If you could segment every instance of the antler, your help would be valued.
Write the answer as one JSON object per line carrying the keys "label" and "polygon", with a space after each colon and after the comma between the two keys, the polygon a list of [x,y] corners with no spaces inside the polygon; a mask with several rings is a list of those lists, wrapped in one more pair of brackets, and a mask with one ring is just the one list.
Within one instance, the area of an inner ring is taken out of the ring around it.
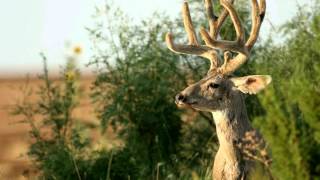
{"label": "antler", "polygon": [[[220,32],[221,26],[225,20],[228,15],[228,11],[225,9],[224,8],[220,16],[221,17],[217,17],[214,13],[213,9],[212,0],[205,0],[205,4],[207,16],[209,21],[210,35],[212,38],[216,39],[218,35]],[[230,0],[230,3],[233,4],[234,0]]]}
{"label": "antler", "polygon": [[[223,65],[219,69],[220,72],[224,74],[230,74],[240,67],[241,65],[245,63],[248,57],[250,52],[258,37],[260,28],[265,14],[266,5],[265,0],[259,0],[259,5],[257,0],[252,0],[252,27],[251,31],[250,36],[246,43],[244,41],[244,31],[240,20],[234,8],[230,2],[226,0],[220,0],[221,5],[228,11],[235,28],[237,36],[237,40],[233,41],[216,40],[216,37],[212,35],[211,25],[210,28],[210,35],[206,30],[202,28],[200,32],[202,37],[205,42],[207,46],[214,48],[219,49],[226,51],[231,51],[236,52],[239,54],[232,59],[228,57],[225,57],[225,61]],[[222,28],[219,25],[218,28]]]}
{"label": "antler", "polygon": [[174,43],[173,41],[173,37],[171,33],[166,34],[166,41],[168,48],[172,51],[176,53],[187,54],[196,55],[209,59],[211,63],[211,68],[209,69],[213,69],[217,68],[218,64],[217,57],[217,53],[215,50],[208,46],[204,45],[199,45],[195,31],[193,25],[191,18],[189,9],[188,4],[187,2],[184,2],[183,6],[182,11],[184,26],[188,36],[189,41],[189,45],[179,45]]}
{"label": "antler", "polygon": [[[177,53],[192,54],[201,56],[210,59],[212,63],[210,70],[214,68],[223,74],[231,74],[243,64],[246,62],[252,48],[257,40],[262,22],[264,18],[266,6],[265,0],[259,0],[259,5],[257,0],[252,0],[252,26],[250,36],[246,42],[244,38],[244,31],[239,17],[232,4],[234,0],[220,0],[220,4],[224,7],[224,9],[219,18],[214,14],[213,9],[212,0],[205,0],[206,10],[209,22],[209,33],[203,28],[201,28],[200,33],[202,38],[205,42],[206,45],[199,45],[191,20],[190,14],[187,2],[184,3],[183,13],[184,23],[189,39],[190,45],[175,45],[170,34],[167,35],[167,42],[169,49]],[[221,27],[228,14],[229,14],[234,25],[237,37],[235,41],[217,40]],[[217,69],[218,65],[217,49],[225,51],[224,56],[225,54],[223,65]],[[231,59],[230,51],[238,53],[238,55]]]}

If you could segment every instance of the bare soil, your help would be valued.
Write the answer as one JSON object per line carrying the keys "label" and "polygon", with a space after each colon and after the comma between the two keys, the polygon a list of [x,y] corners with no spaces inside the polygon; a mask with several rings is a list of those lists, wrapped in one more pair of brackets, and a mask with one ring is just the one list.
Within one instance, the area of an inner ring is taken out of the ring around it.
{"label": "bare soil", "polygon": [[[32,166],[31,163],[26,155],[28,146],[31,140],[28,132],[30,128],[28,125],[20,122],[22,117],[16,116],[12,116],[10,112],[16,103],[22,100],[23,96],[22,87],[26,85],[26,79],[22,78],[0,78],[0,148],[0,179],[27,179],[21,174]],[[89,92],[93,77],[85,77],[81,79],[80,84],[84,91],[83,97],[80,101],[80,106],[75,110],[73,115],[78,119],[92,123],[97,123],[97,119],[95,118],[93,106],[90,104]],[[38,87],[42,82],[38,79],[34,78],[29,81],[29,86],[36,92]],[[36,101],[36,95],[31,95],[31,101]],[[99,133],[94,133],[93,136],[98,136]]]}

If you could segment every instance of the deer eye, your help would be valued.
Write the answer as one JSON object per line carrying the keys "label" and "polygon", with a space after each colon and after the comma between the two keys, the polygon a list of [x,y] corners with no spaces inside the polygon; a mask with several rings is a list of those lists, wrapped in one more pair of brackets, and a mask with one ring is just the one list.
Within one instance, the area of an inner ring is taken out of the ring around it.
{"label": "deer eye", "polygon": [[211,88],[216,89],[220,87],[220,85],[216,83],[210,83],[209,86]]}

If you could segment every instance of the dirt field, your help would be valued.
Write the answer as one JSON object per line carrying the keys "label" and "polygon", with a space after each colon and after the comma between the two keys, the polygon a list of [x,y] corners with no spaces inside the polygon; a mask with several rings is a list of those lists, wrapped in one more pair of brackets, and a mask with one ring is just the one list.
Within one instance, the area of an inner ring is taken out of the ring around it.
{"label": "dirt field", "polygon": [[[29,127],[25,124],[19,123],[20,117],[15,117],[10,114],[10,110],[14,105],[18,101],[23,97],[23,93],[21,91],[21,87],[25,85],[27,79],[19,78],[0,78],[0,148],[0,179],[25,179],[22,175],[23,171],[31,166],[26,155],[28,144],[30,140],[28,133]],[[81,80],[80,84],[84,90],[84,95],[83,99],[81,99],[79,108],[75,110],[75,115],[76,117],[85,121],[95,121],[94,113],[93,108],[90,104],[89,93],[91,83],[94,78],[86,77]],[[31,79],[29,84],[35,91],[42,82],[37,79]],[[37,98],[34,96],[32,96],[32,100]]]}

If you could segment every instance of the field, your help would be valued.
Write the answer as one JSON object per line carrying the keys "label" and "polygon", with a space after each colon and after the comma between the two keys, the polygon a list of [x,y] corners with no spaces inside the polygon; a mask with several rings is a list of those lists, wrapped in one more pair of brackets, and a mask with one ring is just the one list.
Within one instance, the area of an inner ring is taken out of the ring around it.
{"label": "field", "polygon": [[[23,175],[22,177],[23,172],[32,167],[26,155],[28,144],[31,140],[28,134],[29,126],[20,122],[21,117],[14,116],[10,115],[10,112],[15,103],[22,100],[23,95],[21,88],[26,85],[26,79],[22,78],[2,78],[0,81],[0,140],[1,147],[0,152],[0,179],[24,179]],[[88,93],[90,89],[90,85],[93,79],[90,77],[86,77],[81,80],[80,84],[84,91],[83,99],[80,100],[80,104],[79,108],[75,109],[74,117],[83,121],[90,121],[90,123],[98,123],[96,122],[91,122],[95,120],[93,109],[90,105],[90,99]],[[36,91],[38,86],[42,83],[40,80],[34,78],[29,81],[29,87]],[[31,101],[36,101],[36,95],[31,96]],[[98,136],[98,132],[91,134],[94,136]]]}

